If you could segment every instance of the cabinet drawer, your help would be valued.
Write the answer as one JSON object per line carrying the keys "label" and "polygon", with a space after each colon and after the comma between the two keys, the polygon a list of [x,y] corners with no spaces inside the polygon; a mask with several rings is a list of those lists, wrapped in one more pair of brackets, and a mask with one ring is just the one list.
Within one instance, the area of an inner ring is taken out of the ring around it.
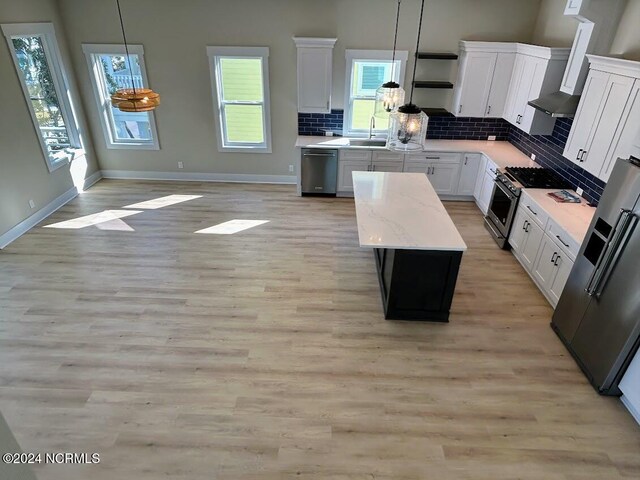
{"label": "cabinet drawer", "polygon": [[557,224],[553,218],[549,218],[548,224],[546,229],[547,233],[562,250],[574,261],[580,249],[580,243],[576,242],[569,234]]}
{"label": "cabinet drawer", "polygon": [[526,195],[526,192],[523,192],[520,199],[520,204],[524,211],[526,211],[530,216],[543,230],[546,229],[547,223],[549,218],[546,212],[534,202],[531,198]]}
{"label": "cabinet drawer", "polygon": [[496,174],[497,176],[498,169],[497,165],[488,157],[484,154],[483,157],[486,161],[485,168],[485,172],[492,176],[495,180]]}
{"label": "cabinet drawer", "polygon": [[373,154],[373,162],[394,162],[402,164],[404,160],[404,154],[400,153],[382,152],[375,151]]}
{"label": "cabinet drawer", "polygon": [[406,155],[406,160],[411,162],[426,161],[430,163],[461,163],[462,157],[462,153],[450,152],[423,152],[419,154],[414,154]]}
{"label": "cabinet drawer", "polygon": [[373,153],[369,150],[352,150],[342,149],[339,153],[340,160],[353,160],[366,161],[370,161]]}

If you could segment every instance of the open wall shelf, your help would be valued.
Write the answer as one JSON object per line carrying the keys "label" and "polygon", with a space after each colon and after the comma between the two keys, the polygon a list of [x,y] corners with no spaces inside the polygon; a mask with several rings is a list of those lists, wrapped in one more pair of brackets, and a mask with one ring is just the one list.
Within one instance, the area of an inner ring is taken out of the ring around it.
{"label": "open wall shelf", "polygon": [[429,117],[435,117],[452,116],[452,115],[449,111],[444,108],[436,107],[424,107],[420,109]]}
{"label": "open wall shelf", "polygon": [[443,89],[452,89],[454,85],[450,82],[444,81],[414,81],[414,87],[417,88]]}
{"label": "open wall shelf", "polygon": [[447,60],[454,60],[458,59],[458,54],[450,52],[418,52],[417,57],[419,59]]}

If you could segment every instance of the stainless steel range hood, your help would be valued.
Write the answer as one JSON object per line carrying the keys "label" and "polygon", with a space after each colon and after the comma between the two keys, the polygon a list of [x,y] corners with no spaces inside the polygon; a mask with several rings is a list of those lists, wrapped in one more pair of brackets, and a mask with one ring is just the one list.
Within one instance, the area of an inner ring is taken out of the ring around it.
{"label": "stainless steel range hood", "polygon": [[574,17],[579,23],[559,91],[551,93],[548,92],[527,104],[553,117],[573,117],[576,113],[580,97],[585,84],[588,72],[588,62],[585,54],[607,55],[613,41],[617,25],[627,0],[583,0],[576,9],[573,0],[568,0],[564,15]]}
{"label": "stainless steel range hood", "polygon": [[559,91],[554,93],[543,96],[528,102],[529,105],[553,117],[560,118],[573,118],[576,112],[580,98],[580,95],[573,95]]}
{"label": "stainless steel range hood", "polygon": [[559,91],[546,94],[534,100],[528,102],[529,105],[551,116],[560,118],[567,117],[571,118],[575,115],[588,71],[588,65],[585,53],[591,53],[593,46],[593,37],[594,23],[582,17],[577,17],[580,23],[577,30]]}

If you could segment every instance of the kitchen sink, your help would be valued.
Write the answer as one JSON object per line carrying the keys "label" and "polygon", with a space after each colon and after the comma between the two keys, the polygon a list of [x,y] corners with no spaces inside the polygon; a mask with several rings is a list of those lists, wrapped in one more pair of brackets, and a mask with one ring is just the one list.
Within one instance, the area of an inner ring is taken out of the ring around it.
{"label": "kitchen sink", "polygon": [[372,147],[386,147],[386,140],[380,139],[349,139],[349,146]]}

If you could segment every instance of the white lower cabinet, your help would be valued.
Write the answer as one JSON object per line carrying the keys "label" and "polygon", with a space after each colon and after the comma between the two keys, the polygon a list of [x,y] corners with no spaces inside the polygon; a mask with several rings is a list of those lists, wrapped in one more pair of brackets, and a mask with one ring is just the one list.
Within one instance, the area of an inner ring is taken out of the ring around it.
{"label": "white lower cabinet", "polygon": [[551,304],[555,307],[558,302],[568,278],[574,263],[568,255],[563,251],[555,240],[545,234],[542,239],[542,243],[540,247],[539,254],[533,269],[533,274],[534,278]]}
{"label": "white lower cabinet", "polygon": [[473,196],[475,191],[476,182],[482,158],[482,154],[465,154],[460,168],[460,174],[457,191],[457,195]]}
{"label": "white lower cabinet", "polygon": [[427,173],[429,179],[436,193],[440,195],[456,195],[457,193],[459,177],[460,165],[456,164],[442,163],[434,163],[429,166]]}
{"label": "white lower cabinet", "polygon": [[357,171],[369,171],[371,168],[371,161],[370,152],[366,152],[369,154],[368,158],[353,159],[346,155],[347,159],[342,151],[339,153],[338,172],[337,192],[342,193],[353,194],[353,185],[352,172]]}
{"label": "white lower cabinet", "polygon": [[638,423],[640,423],[640,352],[635,355],[621,381],[619,387],[623,394],[622,401],[632,414]]}
{"label": "white lower cabinet", "polygon": [[[557,305],[574,263],[573,259],[568,252],[573,250],[571,244],[568,249],[566,244],[562,245],[555,237],[569,238],[565,231],[564,233],[553,219],[545,217],[543,226],[525,207],[532,205],[530,199],[521,200],[513,224],[509,239],[514,255],[520,262],[553,307]],[[533,205],[538,211],[542,211],[537,205]]]}
{"label": "white lower cabinet", "polygon": [[474,192],[476,203],[484,215],[487,214],[491,200],[492,194],[493,194],[494,182],[497,172],[497,166],[487,157],[483,156],[484,169],[480,170]]}
{"label": "white lower cabinet", "polygon": [[543,235],[543,230],[531,217],[523,208],[518,208],[516,216],[512,228],[512,232],[509,241],[514,253],[528,272],[532,271]]}

